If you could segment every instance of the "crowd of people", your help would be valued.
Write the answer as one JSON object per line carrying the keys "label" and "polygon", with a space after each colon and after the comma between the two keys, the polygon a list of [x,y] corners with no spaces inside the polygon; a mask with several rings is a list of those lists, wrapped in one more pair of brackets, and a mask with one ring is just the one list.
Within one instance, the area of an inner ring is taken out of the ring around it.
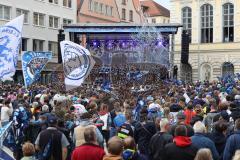
{"label": "crowd of people", "polygon": [[44,86],[40,85],[35,85],[28,89],[16,84],[7,85],[1,84],[0,102],[1,114],[1,126],[3,127],[12,122],[12,128],[4,142],[5,146],[13,150],[14,155],[17,160],[120,160],[236,160],[240,160],[240,86],[237,82],[232,84],[219,81],[209,82],[197,82],[193,84],[182,84],[169,81],[160,81],[150,85],[148,90],[143,89],[138,92],[133,92],[132,88],[124,85],[120,86],[113,86],[113,90],[118,96],[114,96],[109,92],[105,92],[93,85],[85,85],[75,90],[67,92],[62,90],[57,90],[51,85]]}

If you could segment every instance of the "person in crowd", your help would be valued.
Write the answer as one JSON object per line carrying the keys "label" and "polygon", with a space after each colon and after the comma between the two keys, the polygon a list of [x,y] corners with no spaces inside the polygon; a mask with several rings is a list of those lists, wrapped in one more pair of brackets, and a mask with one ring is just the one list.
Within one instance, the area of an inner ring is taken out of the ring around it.
{"label": "person in crowd", "polygon": [[84,130],[86,126],[93,125],[95,127],[96,131],[98,144],[103,147],[103,137],[101,133],[97,127],[95,126],[94,125],[91,121],[92,116],[88,112],[81,114],[81,121],[79,125],[74,128],[73,138],[73,142],[75,145],[77,147],[85,143],[84,136]]}
{"label": "person in crowd", "polygon": [[52,117],[49,117],[48,124],[49,122],[49,127],[45,130],[39,133],[35,143],[36,147],[36,150],[39,151],[39,156],[45,158],[52,158],[60,160],[65,160],[67,156],[67,147],[69,144],[69,143],[65,135],[59,131],[57,129],[57,120],[56,116],[53,115]]}
{"label": "person in crowd", "polygon": [[195,123],[193,127],[194,128],[194,132],[195,132],[194,136],[191,137],[192,143],[193,145],[199,149],[203,148],[207,148],[211,150],[213,157],[214,160],[218,160],[219,158],[219,153],[218,153],[214,143],[213,141],[204,135],[206,133],[206,129],[203,123],[199,121]]}
{"label": "person in crowd", "polygon": [[96,130],[93,126],[89,126],[85,128],[84,133],[84,137],[85,143],[76,148],[75,149],[72,154],[72,156],[71,160],[102,160],[105,154],[104,149],[98,145],[97,139]]}
{"label": "person in crowd", "polygon": [[223,160],[231,160],[233,158],[234,154],[240,147],[240,119],[237,119],[235,122],[235,129],[234,127],[235,133],[228,138],[226,144],[223,155]]}
{"label": "person in crowd", "polygon": [[186,111],[185,109],[184,113],[186,117],[185,122],[186,125],[190,125],[190,123],[192,119],[196,114],[194,110],[193,109],[193,105],[188,105]]}
{"label": "person in crowd", "polygon": [[147,156],[149,156],[149,150],[148,150],[150,143],[149,144],[151,138],[156,132],[155,123],[151,121],[148,121],[147,117],[148,113],[147,109],[145,108],[143,108],[140,113],[140,122],[137,123],[135,127],[134,134],[134,138],[138,145],[138,148],[141,154],[143,154]]}
{"label": "person in crowd", "polygon": [[22,147],[23,155],[24,157],[20,160],[36,160],[34,156],[35,154],[35,149],[33,144],[28,142],[24,143]]}
{"label": "person in crowd", "polygon": [[205,148],[201,148],[203,149],[198,150],[197,154],[194,160],[213,160],[211,151],[209,150],[211,149]]}
{"label": "person in crowd", "polygon": [[228,125],[227,123],[222,121],[217,121],[219,122],[215,123],[215,127],[214,127],[215,129],[213,133],[211,133],[210,137],[214,143],[218,152],[220,156],[220,160],[224,159],[223,158],[223,154],[227,138],[227,133]]}
{"label": "person in crowd", "polygon": [[40,115],[46,116],[48,120],[49,115],[50,116],[51,116],[50,109],[49,111],[49,106],[45,104],[45,105],[42,106],[41,109]]}
{"label": "person in crowd", "polygon": [[129,136],[123,139],[124,145],[124,150],[122,155],[123,159],[124,160],[148,160],[147,157],[146,157],[138,152],[135,141],[132,137]]}
{"label": "person in crowd", "polygon": [[165,152],[163,160],[194,160],[195,157],[198,150],[192,143],[191,140],[191,138],[187,136],[187,127],[183,125],[178,125],[175,130],[175,135],[173,141],[173,143],[170,143],[165,146]]}
{"label": "person in crowd", "polygon": [[203,121],[205,126],[206,126],[207,130],[207,133],[209,133],[213,131],[214,119],[215,116],[219,114],[216,101],[215,99],[211,99],[210,102],[210,106],[211,110],[210,111],[206,116]]}
{"label": "person in crowd", "polygon": [[163,156],[165,152],[165,145],[169,143],[173,142],[173,137],[172,135],[168,133],[170,126],[168,119],[165,118],[160,120],[160,131],[155,134],[151,139],[149,145],[149,150],[150,158],[153,160],[163,160],[164,157]]}
{"label": "person in crowd", "polygon": [[163,111],[164,109],[163,113],[164,113],[162,118],[167,118],[170,124],[172,125],[174,122],[174,116],[171,112],[170,114],[170,108],[168,107],[164,107]]}
{"label": "person in crowd", "polygon": [[104,156],[103,160],[122,160],[122,153],[124,148],[124,144],[122,139],[116,136],[113,137],[109,139],[111,140],[109,140],[107,145],[108,147],[107,146],[108,152],[108,154]]}
{"label": "person in crowd", "polygon": [[6,99],[3,106],[1,108],[1,125],[2,127],[8,124],[11,116],[12,116],[13,110],[12,105],[10,101],[10,99]]}
{"label": "person in crowd", "polygon": [[134,128],[132,124],[131,125],[132,119],[132,112],[128,111],[127,112],[126,110],[125,115],[127,121],[121,126],[117,129],[117,136],[123,139],[129,136],[133,137],[134,135]]}
{"label": "person in crowd", "polygon": [[99,116],[99,118],[103,123],[103,125],[101,127],[101,132],[106,143],[108,142],[110,135],[110,131],[109,131],[111,124],[111,119],[110,115],[108,111],[108,105],[104,104],[103,103],[100,107],[100,111],[98,112]]}
{"label": "person in crowd", "polygon": [[170,132],[172,135],[173,137],[175,133],[175,128],[179,125],[185,125],[187,129],[187,136],[190,137],[194,135],[194,131],[192,127],[190,125],[186,125],[185,122],[186,117],[184,113],[182,111],[178,112],[178,113],[176,117],[177,117],[177,123],[175,125],[171,126]]}

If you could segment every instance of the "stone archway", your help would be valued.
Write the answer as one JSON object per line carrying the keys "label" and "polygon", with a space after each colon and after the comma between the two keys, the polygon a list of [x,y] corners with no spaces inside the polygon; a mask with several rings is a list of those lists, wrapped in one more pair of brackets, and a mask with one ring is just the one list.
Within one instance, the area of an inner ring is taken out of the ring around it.
{"label": "stone archway", "polygon": [[231,75],[235,74],[234,73],[234,65],[230,62],[224,62],[222,66],[222,76]]}
{"label": "stone archway", "polygon": [[212,79],[212,67],[209,63],[206,63],[202,64],[201,68],[200,72],[201,70],[200,75],[200,80],[203,81],[211,81]]}
{"label": "stone archway", "polygon": [[192,82],[192,66],[189,64],[181,64],[181,79],[186,82],[188,83]]}

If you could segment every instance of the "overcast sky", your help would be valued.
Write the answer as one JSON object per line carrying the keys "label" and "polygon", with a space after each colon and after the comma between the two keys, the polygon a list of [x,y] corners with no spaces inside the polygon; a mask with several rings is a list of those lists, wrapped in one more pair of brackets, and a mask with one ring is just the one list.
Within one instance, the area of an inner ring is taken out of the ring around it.
{"label": "overcast sky", "polygon": [[154,0],[157,2],[168,9],[170,9],[170,2],[169,1],[171,0]]}

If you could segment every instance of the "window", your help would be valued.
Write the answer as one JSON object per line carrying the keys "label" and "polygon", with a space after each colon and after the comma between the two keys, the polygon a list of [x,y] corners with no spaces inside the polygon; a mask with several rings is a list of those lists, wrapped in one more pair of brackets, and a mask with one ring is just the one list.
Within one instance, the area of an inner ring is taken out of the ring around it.
{"label": "window", "polygon": [[58,17],[50,16],[49,17],[49,27],[52,28],[58,29],[59,27],[59,18]]}
{"label": "window", "polygon": [[91,11],[92,11],[92,0],[89,0],[88,3],[88,10]]}
{"label": "window", "polygon": [[101,2],[99,5],[99,13],[103,14],[101,13],[103,13],[103,4]]}
{"label": "window", "polygon": [[113,7],[110,7],[110,16],[113,16]]}
{"label": "window", "polygon": [[67,25],[72,23],[72,20],[68,19],[63,19],[63,25]]}
{"label": "window", "polygon": [[43,49],[44,41],[42,40],[33,39],[33,51],[43,51]]}
{"label": "window", "polygon": [[[185,30],[189,36],[189,40],[191,44],[191,40],[192,24],[192,9],[189,7],[184,7],[182,10],[182,18],[183,30]],[[169,24],[169,19],[168,22]]]}
{"label": "window", "polygon": [[201,42],[204,43],[212,43],[213,41],[213,9],[212,5],[208,4],[203,4],[205,5],[201,6]]}
{"label": "window", "polygon": [[10,10],[11,12],[11,7],[8,6],[0,5],[0,19],[6,20],[10,20],[11,18],[11,17]]}
{"label": "window", "polygon": [[20,9],[16,9],[16,15],[19,16],[23,14],[24,14],[24,23],[28,23],[29,19],[29,11]]}
{"label": "window", "polygon": [[227,3],[223,5],[223,42],[233,42],[234,40],[234,5],[230,3]]}
{"label": "window", "polygon": [[107,5],[106,6],[106,14],[107,16],[111,16],[111,12],[110,14],[111,10],[111,7]]}
{"label": "window", "polygon": [[165,19],[163,19],[163,23],[165,23]]}
{"label": "window", "polygon": [[123,8],[122,11],[122,20],[126,20],[126,9]]}
{"label": "window", "polygon": [[49,3],[58,4],[58,0],[49,0]]}
{"label": "window", "polygon": [[125,5],[126,5],[126,0],[122,0],[122,4]]}
{"label": "window", "polygon": [[57,56],[58,50],[58,43],[56,42],[49,41],[48,46],[48,50],[51,51],[52,51],[53,56]]}
{"label": "window", "polygon": [[133,11],[131,9],[129,12],[129,21],[133,22]]}
{"label": "window", "polygon": [[94,2],[94,12],[97,12],[98,10],[98,2]]}
{"label": "window", "polygon": [[156,23],[156,19],[154,18],[152,18],[152,23]]}
{"label": "window", "polygon": [[28,50],[27,47],[27,43],[28,39],[26,38],[22,38],[22,51],[27,51]]}
{"label": "window", "polygon": [[39,26],[44,26],[45,24],[45,15],[41,13],[38,13],[34,12],[33,19],[33,24]]}
{"label": "window", "polygon": [[103,5],[102,14],[106,15],[106,5]]}
{"label": "window", "polygon": [[63,6],[70,8],[72,8],[72,0],[63,0]]}

